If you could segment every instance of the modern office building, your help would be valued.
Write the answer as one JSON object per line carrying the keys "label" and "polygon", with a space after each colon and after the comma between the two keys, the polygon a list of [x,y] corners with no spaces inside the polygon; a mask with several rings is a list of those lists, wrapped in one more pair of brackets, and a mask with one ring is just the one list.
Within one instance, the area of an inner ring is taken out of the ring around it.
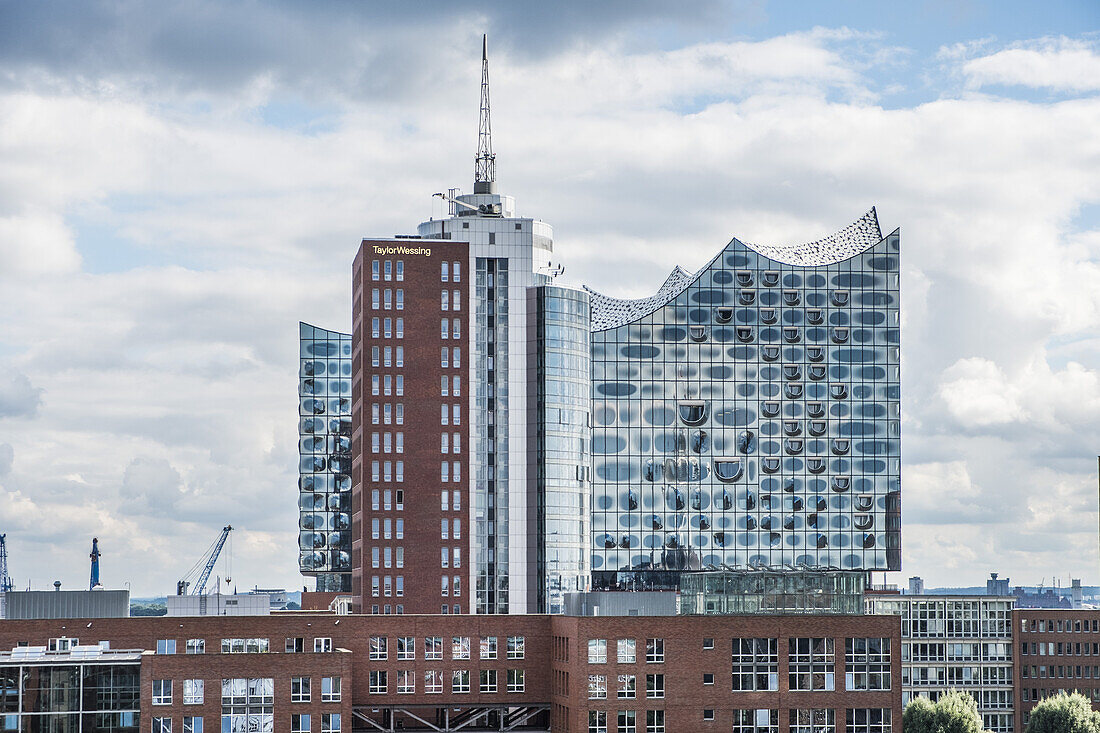
{"label": "modern office building", "polygon": [[654,296],[629,302],[592,293],[592,571],[594,588],[676,587],[680,571],[704,568],[801,567],[823,570],[898,570],[900,566],[900,449],[899,232],[882,237],[874,210],[827,239],[796,246],[754,246],[735,239],[692,276],[677,267]]}
{"label": "modern office building", "polygon": [[351,590],[351,345],[351,335],[323,329],[300,322],[299,432],[299,568],[304,575],[316,577],[316,590],[338,592]]}
{"label": "modern office building", "polygon": [[351,372],[352,593],[365,613],[520,613],[561,610],[563,592],[583,589],[588,579],[589,310],[587,293],[553,284],[553,229],[545,222],[516,215],[514,198],[497,192],[489,123],[488,70],[483,56],[481,127],[473,194],[438,194],[450,204],[450,216],[421,223],[415,235],[363,240],[353,265]]}
{"label": "modern office building", "polygon": [[1014,729],[1015,712],[1013,644],[1013,618],[1014,598],[1010,596],[922,595],[868,594],[866,598],[867,614],[896,615],[900,617],[902,651],[901,688],[903,706],[917,695],[934,700],[951,689],[969,692],[976,699],[985,730],[995,733],[1011,733]]}

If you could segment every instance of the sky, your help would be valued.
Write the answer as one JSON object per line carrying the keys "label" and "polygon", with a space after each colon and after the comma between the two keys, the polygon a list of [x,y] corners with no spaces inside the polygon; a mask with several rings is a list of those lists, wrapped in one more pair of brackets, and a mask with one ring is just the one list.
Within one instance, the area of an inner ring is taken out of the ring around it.
{"label": "sky", "polygon": [[731,239],[778,245],[822,238],[876,206],[884,232],[900,227],[902,244],[903,568],[890,582],[921,574],[929,585],[980,585],[992,570],[1019,584],[1099,582],[1097,460],[1100,449],[1100,5],[1090,1],[738,2],[432,2],[0,1],[0,518],[16,587],[86,586],[91,537],[101,540],[103,582],[143,596],[169,593],[227,523],[235,526],[231,566],[216,569],[240,588],[303,586],[297,567],[297,323],[350,330],[350,265],[361,237],[414,232],[417,222],[446,214],[433,192],[471,187],[477,132],[481,34],[489,34],[495,152],[500,190],[516,197],[518,213],[552,223],[564,281],[625,298],[652,294],[675,265],[696,271]]}

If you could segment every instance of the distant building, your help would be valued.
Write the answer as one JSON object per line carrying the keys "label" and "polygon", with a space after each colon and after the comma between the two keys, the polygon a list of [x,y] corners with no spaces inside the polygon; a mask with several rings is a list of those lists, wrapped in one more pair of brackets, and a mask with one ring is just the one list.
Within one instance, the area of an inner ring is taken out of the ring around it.
{"label": "distant building", "polygon": [[1016,730],[1023,731],[1028,723],[1030,712],[1039,701],[1063,691],[1078,692],[1090,699],[1094,710],[1100,709],[1100,610],[1024,609],[1014,613],[1016,632],[1015,678],[1019,696]]}
{"label": "distant building", "polygon": [[997,596],[1005,596],[1010,595],[1009,586],[1010,578],[999,579],[997,572],[990,572],[990,578],[986,582],[986,595]]}
{"label": "distant building", "polygon": [[5,619],[11,619],[113,618],[128,617],[130,613],[130,592],[126,590],[58,590],[51,591],[10,591],[5,594],[6,598]]}
{"label": "distant building", "polygon": [[909,588],[908,593],[912,595],[919,595],[924,593],[924,582],[922,578],[918,576],[913,576],[909,578]]}
{"label": "distant building", "polygon": [[268,596],[263,594],[211,594],[209,595],[176,595],[166,597],[167,616],[173,617],[186,616],[262,616],[270,614],[271,606]]}

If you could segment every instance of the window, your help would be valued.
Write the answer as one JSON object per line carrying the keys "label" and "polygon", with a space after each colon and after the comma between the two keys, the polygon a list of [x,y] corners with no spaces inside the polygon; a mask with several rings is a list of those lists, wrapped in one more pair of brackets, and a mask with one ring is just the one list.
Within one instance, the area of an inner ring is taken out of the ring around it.
{"label": "window", "polygon": [[646,646],[646,663],[664,663],[664,644],[663,639],[654,638],[652,639],[647,639]]}
{"label": "window", "polygon": [[497,693],[497,670],[480,670],[480,682],[479,691],[482,693]]}
{"label": "window", "polygon": [[441,347],[441,367],[445,368],[449,367],[449,351],[448,347]]}
{"label": "window", "polygon": [[460,637],[456,636],[452,638],[452,646],[451,659],[464,660],[470,659],[470,637]]}
{"label": "window", "polygon": [[186,643],[185,652],[187,654],[205,654],[205,639],[188,639]]}
{"label": "window", "polygon": [[293,677],[291,680],[291,703],[307,703],[311,701],[311,677]]}
{"label": "window", "polygon": [[404,293],[403,289],[398,288],[396,292],[396,310],[403,310],[404,304]]}
{"label": "window", "polygon": [[891,721],[891,709],[847,709],[847,718],[846,733],[888,733],[892,730]]}
{"label": "window", "polygon": [[172,719],[167,717],[152,717],[152,733],[172,733]]}
{"label": "window", "polygon": [[458,311],[461,309],[460,290],[454,290],[452,294],[452,308],[454,311]]}
{"label": "window", "polygon": [[311,718],[310,714],[292,714],[291,719],[291,733],[311,733]]}
{"label": "window", "polygon": [[385,694],[387,691],[387,672],[384,670],[370,670],[368,679],[369,685],[369,694]]}
{"label": "window", "polygon": [[618,663],[636,663],[636,639],[618,639],[616,644],[617,660]]}
{"label": "window", "polygon": [[449,415],[448,408],[446,404],[441,405],[441,425],[448,425],[449,419]]}
{"label": "window", "polygon": [[847,638],[845,643],[846,665],[846,690],[891,690],[890,669],[890,638]]}
{"label": "window", "polygon": [[470,674],[469,670],[452,670],[452,693],[470,693]]}
{"label": "window", "polygon": [[371,296],[372,309],[376,310],[380,308],[380,292],[379,288],[373,288]]}
{"label": "window", "polygon": [[714,709],[703,709],[703,721],[714,721]]}
{"label": "window", "polygon": [[592,700],[597,699],[606,699],[606,690],[607,680],[606,675],[600,674],[590,674],[588,678],[588,699]]}
{"label": "window", "polygon": [[172,704],[172,680],[152,680],[152,705],[168,705]]}
{"label": "window", "polygon": [[705,650],[714,649],[714,642],[713,638],[703,638],[703,649]]}
{"label": "window", "polygon": [[834,642],[832,638],[814,637],[816,638],[789,638],[789,675],[788,686],[791,691],[834,690],[834,669],[835,665]]}
{"label": "window", "polygon": [[646,733],[665,733],[665,719],[664,710],[646,710]]}
{"label": "window", "polygon": [[620,674],[618,677],[618,682],[617,697],[620,699],[632,699],[636,698],[636,675],[632,674]]}
{"label": "window", "polygon": [[460,282],[460,262],[453,262],[452,270],[453,278],[453,282]]}
{"label": "window", "polygon": [[441,282],[449,282],[449,262],[443,261],[441,264]]}
{"label": "window", "polygon": [[383,309],[388,310],[392,308],[392,290],[389,288],[385,288],[383,291]]}
{"label": "window", "polygon": [[371,336],[376,339],[380,337],[380,319],[377,317],[373,317],[371,320]]}
{"label": "window", "polygon": [[603,639],[590,639],[588,642],[588,664],[599,664],[606,663],[607,659],[607,641]]}
{"label": "window", "polygon": [[399,670],[396,672],[397,694],[415,694],[415,685],[416,673],[412,670]]}
{"label": "window", "polygon": [[429,670],[424,673],[425,687],[425,693],[434,694],[443,692],[443,671]]}
{"label": "window", "polygon": [[404,281],[404,264],[402,260],[398,260],[396,263],[396,281]]}
{"label": "window", "polygon": [[521,693],[525,691],[525,671],[521,669],[511,669],[507,671],[507,692],[512,693]]}
{"label": "window", "polygon": [[778,639],[760,638],[733,638],[732,643],[732,655],[733,691],[778,691]]}
{"label": "window", "polygon": [[384,660],[388,658],[388,637],[373,635],[369,639],[369,659],[374,660]]}
{"label": "window", "polygon": [[443,640],[441,636],[432,636],[430,637],[425,637],[425,649],[424,658],[427,660],[439,660],[443,659]]}
{"label": "window", "polygon": [[314,653],[332,652],[332,639],[325,637],[319,637],[314,639]]}
{"label": "window", "polygon": [[200,679],[185,679],[183,690],[183,704],[188,705],[199,705],[204,704],[204,680]]}
{"label": "window", "polygon": [[589,718],[588,723],[588,733],[608,733],[607,722],[607,715],[606,711],[590,710],[588,714]]}
{"label": "window", "polygon": [[395,527],[394,538],[399,539],[404,539],[404,534],[403,530],[404,526],[404,519],[396,519],[394,525]]}
{"label": "window", "polygon": [[203,733],[203,718],[199,716],[183,716],[183,733]]}
{"label": "window", "polygon": [[703,685],[714,685],[714,673],[703,673]]}
{"label": "window", "polygon": [[440,386],[441,396],[449,396],[449,386],[450,382],[448,376],[442,376],[441,379]]}
{"label": "window", "polygon": [[835,733],[835,711],[829,707],[828,709],[792,709],[788,710],[789,718],[789,733]]}
{"label": "window", "polygon": [[659,699],[664,698],[665,691],[664,678],[664,674],[658,673],[654,674],[646,674],[646,697],[649,698]]}
{"label": "window", "polygon": [[342,729],[341,726],[341,713],[323,713],[321,716],[322,721],[321,728],[321,733],[340,733]]}
{"label": "window", "polygon": [[507,639],[507,659],[523,659],[525,656],[525,637],[521,636],[509,636]]}
{"label": "window", "polygon": [[[445,454],[449,452],[449,434],[444,431],[441,435],[441,453]],[[444,510],[447,508],[443,506]]]}
{"label": "window", "polygon": [[778,733],[779,729],[778,717],[778,710],[760,709],[734,709],[732,733]]}
{"label": "window", "polygon": [[618,733],[637,733],[636,711],[632,710],[626,711],[618,711],[617,716]]}
{"label": "window", "polygon": [[400,339],[404,337],[404,323],[403,318],[400,317],[396,319],[395,326],[395,334],[396,338]]}
{"label": "window", "polygon": [[492,636],[490,637],[482,637],[480,640],[480,659],[497,659],[497,637]]}
{"label": "window", "polygon": [[453,396],[457,397],[461,395],[461,378],[455,375],[452,379],[452,384],[451,389]]}
{"label": "window", "polygon": [[156,654],[161,655],[172,655],[176,653],[176,640],[172,639],[163,639],[157,640],[156,647]]}
{"label": "window", "polygon": [[441,319],[440,333],[441,339],[449,339],[449,322],[447,318]]}
{"label": "window", "polygon": [[451,339],[457,340],[461,338],[461,321],[456,318],[451,320]]}
{"label": "window", "polygon": [[445,311],[449,310],[449,290],[441,290],[441,310]]}
{"label": "window", "polygon": [[[403,357],[404,353],[403,346],[397,346],[395,350],[395,367],[404,367],[404,359]],[[398,393],[400,394],[404,391],[403,391]]]}
{"label": "window", "polygon": [[461,349],[458,347],[453,347],[453,366],[456,368],[461,368]]}

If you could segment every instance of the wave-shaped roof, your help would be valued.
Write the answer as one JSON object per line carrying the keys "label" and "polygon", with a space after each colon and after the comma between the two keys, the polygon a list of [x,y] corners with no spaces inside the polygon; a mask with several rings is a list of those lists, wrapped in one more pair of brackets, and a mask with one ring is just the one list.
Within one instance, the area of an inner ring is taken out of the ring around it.
{"label": "wave-shaped roof", "polygon": [[[801,267],[824,266],[845,260],[863,252],[883,239],[875,210],[873,206],[869,211],[850,225],[826,238],[796,245],[759,245],[743,242],[735,238],[724,248],[737,243],[775,262]],[[619,327],[649,314],[672,300],[687,288],[710,263],[692,276],[677,265],[654,295],[638,299],[621,299],[609,297],[585,287],[590,295],[591,311],[591,330],[598,331]]]}

